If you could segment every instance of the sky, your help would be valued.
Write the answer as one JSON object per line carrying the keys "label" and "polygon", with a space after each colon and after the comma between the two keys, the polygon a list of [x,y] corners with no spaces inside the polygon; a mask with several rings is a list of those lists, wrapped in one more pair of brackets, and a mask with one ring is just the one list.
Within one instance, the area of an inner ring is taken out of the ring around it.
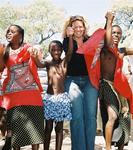
{"label": "sky", "polygon": [[[105,20],[104,17],[106,12],[111,9],[111,0],[51,0],[52,2],[60,7],[64,8],[66,11],[66,17],[68,17],[72,15],[80,15],[84,16],[87,21],[90,25],[93,24],[97,23],[101,23]],[[16,5],[24,5],[28,3],[33,0],[7,0]],[[5,0],[0,0],[0,4],[5,2]]]}
{"label": "sky", "polygon": [[53,0],[53,2],[55,1],[56,3],[57,4],[65,8],[68,14],[67,14],[68,16],[73,15],[81,15],[85,17],[86,19],[87,17],[88,22],[91,23],[95,23],[101,21],[105,20],[104,19],[105,14],[111,7],[111,5],[110,0],[57,0]]}

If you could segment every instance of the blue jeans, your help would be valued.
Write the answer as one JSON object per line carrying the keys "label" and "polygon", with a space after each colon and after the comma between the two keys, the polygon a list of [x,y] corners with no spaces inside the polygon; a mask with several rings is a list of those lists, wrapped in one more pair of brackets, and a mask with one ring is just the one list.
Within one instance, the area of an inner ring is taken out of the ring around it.
{"label": "blue jeans", "polygon": [[90,82],[88,76],[69,76],[66,78],[65,85],[66,90],[70,95],[70,96],[72,104],[72,119],[70,123],[71,134],[72,150],[94,150],[95,144],[96,126],[96,121],[97,107],[98,93],[97,89],[94,88]]}

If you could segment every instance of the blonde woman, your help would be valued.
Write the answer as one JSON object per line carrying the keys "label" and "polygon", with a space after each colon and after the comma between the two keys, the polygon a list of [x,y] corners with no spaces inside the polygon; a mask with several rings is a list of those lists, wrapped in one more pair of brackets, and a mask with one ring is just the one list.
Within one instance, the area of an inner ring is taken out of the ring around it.
{"label": "blonde woman", "polygon": [[64,29],[63,38],[64,36],[63,45],[64,52],[67,53],[68,49],[72,49],[72,54],[70,62],[69,61],[67,70],[68,69],[66,81],[65,85],[66,89],[66,91],[70,94],[72,105],[72,120],[70,123],[71,134],[72,146],[72,150],[94,150],[94,146],[96,130],[96,123],[97,103],[97,99],[98,93],[97,89],[93,87],[88,76],[87,67],[85,61],[84,56],[85,55],[76,53],[77,49],[89,38],[87,34],[87,31],[86,22],[82,16],[73,16],[69,18],[69,19],[66,23]]}

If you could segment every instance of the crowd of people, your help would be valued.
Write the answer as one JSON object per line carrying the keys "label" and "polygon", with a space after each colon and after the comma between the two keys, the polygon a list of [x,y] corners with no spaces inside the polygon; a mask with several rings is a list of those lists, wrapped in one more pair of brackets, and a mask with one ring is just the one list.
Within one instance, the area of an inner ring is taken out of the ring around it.
{"label": "crowd of people", "polygon": [[[91,36],[88,36],[86,22],[83,16],[71,16],[66,22],[64,26],[63,41],[55,40],[51,41],[49,45],[49,52],[52,58],[51,60],[45,60],[39,47],[29,44],[24,42],[24,30],[20,25],[13,24],[8,27],[6,34],[7,45],[0,43],[0,127],[2,136],[6,136],[5,143],[2,150],[20,150],[22,146],[31,145],[32,150],[39,150],[39,144],[43,144],[44,150],[49,150],[50,148],[51,133],[54,125],[56,136],[56,141],[55,150],[62,150],[63,134],[63,124],[65,120],[70,121],[71,141],[71,150],[95,150],[95,139],[97,127],[97,110],[99,105],[102,119],[102,125],[103,135],[105,139],[105,150],[111,150],[112,145],[116,146],[120,150],[124,150],[124,145],[128,144],[130,135],[133,139],[132,125],[133,103],[133,75],[132,73],[133,49],[123,47],[118,49],[122,34],[122,28],[118,25],[113,25],[113,21],[115,16],[113,12],[107,12],[105,16],[106,22],[104,27],[96,30]],[[38,76],[38,68],[46,68],[48,80],[48,85],[46,93],[42,96],[43,89]],[[60,57],[64,50],[65,54],[63,59]],[[123,66],[123,58],[125,59],[124,64],[128,64]]]}

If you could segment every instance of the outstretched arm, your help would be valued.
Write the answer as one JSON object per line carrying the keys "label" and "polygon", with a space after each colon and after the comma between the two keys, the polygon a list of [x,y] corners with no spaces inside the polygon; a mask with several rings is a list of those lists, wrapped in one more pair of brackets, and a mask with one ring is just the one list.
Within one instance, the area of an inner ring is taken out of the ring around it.
{"label": "outstretched arm", "polygon": [[106,19],[106,38],[105,39],[106,43],[105,43],[107,47],[111,47],[113,45],[112,32],[112,25],[114,17],[114,14],[111,12],[107,12],[105,17]]}
{"label": "outstretched arm", "polygon": [[36,46],[34,46],[29,48],[28,47],[28,52],[29,52],[31,56],[34,60],[37,66],[37,67],[42,68],[46,67],[47,62],[43,61],[44,62],[41,61],[43,57],[43,56],[42,52],[40,48]]}
{"label": "outstretched arm", "polygon": [[133,48],[125,48],[125,53],[126,51],[125,55],[133,55]]}
{"label": "outstretched arm", "polygon": [[133,55],[133,48],[129,48],[123,47],[119,49],[121,50],[120,51],[121,53],[119,54],[123,54],[123,57],[127,55]]}

